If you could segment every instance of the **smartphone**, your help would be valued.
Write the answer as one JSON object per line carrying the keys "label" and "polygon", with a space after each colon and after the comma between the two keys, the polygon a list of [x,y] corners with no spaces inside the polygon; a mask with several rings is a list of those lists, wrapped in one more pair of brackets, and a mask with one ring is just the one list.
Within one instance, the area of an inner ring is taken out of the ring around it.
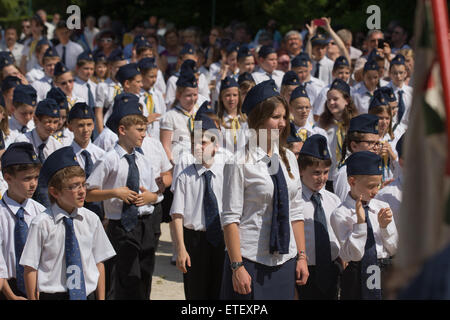
{"label": "smartphone", "polygon": [[380,39],[379,41],[378,39],[378,48],[383,49],[384,49],[385,40]]}
{"label": "smartphone", "polygon": [[325,25],[325,21],[324,21],[321,19],[314,19],[313,21],[314,25],[319,26],[323,26]]}

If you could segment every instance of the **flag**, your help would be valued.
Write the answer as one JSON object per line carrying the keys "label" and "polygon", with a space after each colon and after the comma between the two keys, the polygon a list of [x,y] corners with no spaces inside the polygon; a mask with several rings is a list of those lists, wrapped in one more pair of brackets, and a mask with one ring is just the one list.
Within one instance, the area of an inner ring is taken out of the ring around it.
{"label": "flag", "polygon": [[391,298],[411,281],[419,272],[427,259],[443,249],[448,242],[449,236],[449,219],[446,213],[450,208],[445,208],[450,202],[450,178],[446,177],[447,149],[446,113],[441,76],[441,68],[437,54],[434,19],[430,0],[417,0],[415,30],[416,46],[415,50],[414,91],[409,126],[406,134],[404,148],[405,161],[403,191],[403,197],[398,220],[396,223],[399,235],[398,251],[394,259],[393,272],[388,278],[387,285]]}

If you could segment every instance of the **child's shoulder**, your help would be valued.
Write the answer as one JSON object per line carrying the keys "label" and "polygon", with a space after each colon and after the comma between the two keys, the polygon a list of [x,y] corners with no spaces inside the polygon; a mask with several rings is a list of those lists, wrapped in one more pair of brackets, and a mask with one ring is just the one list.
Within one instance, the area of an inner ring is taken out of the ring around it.
{"label": "child's shoulder", "polygon": [[335,206],[340,206],[342,202],[341,201],[339,197],[335,194],[325,189],[324,188],[323,192],[327,197],[327,201],[332,201],[337,205]]}

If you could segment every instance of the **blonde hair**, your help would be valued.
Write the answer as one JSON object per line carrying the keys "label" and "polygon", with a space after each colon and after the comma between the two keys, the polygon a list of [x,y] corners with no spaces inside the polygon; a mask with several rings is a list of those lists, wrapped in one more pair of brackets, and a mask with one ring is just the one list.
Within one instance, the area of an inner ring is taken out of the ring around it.
{"label": "blonde hair", "polygon": [[[83,169],[79,166],[69,166],[71,167],[66,167],[56,172],[51,178],[48,183],[48,188],[52,187],[56,189],[57,190],[62,190],[65,185],[65,182],[75,177],[80,177],[85,178],[85,173]],[[55,203],[56,199],[48,192],[49,198],[51,203]]]}

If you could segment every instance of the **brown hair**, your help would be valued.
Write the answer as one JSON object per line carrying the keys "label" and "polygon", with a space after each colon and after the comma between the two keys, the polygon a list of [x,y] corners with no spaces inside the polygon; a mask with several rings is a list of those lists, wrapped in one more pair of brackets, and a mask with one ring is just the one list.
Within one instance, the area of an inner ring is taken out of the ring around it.
{"label": "brown hair", "polygon": [[300,170],[305,170],[306,168],[311,166],[316,167],[321,165],[322,164],[325,166],[330,167],[332,163],[331,159],[322,160],[309,155],[300,154],[297,161]]}
{"label": "brown hair", "polygon": [[[344,130],[347,131],[349,126],[350,120],[354,117],[358,115],[358,113],[353,101],[350,95],[343,91],[336,89],[332,89],[339,91],[347,102],[348,103],[344,110],[342,118],[343,120]],[[327,106],[327,102],[325,102],[325,108],[324,112],[320,115],[318,123],[320,127],[326,130],[332,125],[334,124],[333,117],[332,113],[329,110]]]}
{"label": "brown hair", "polygon": [[391,107],[388,105],[379,105],[381,106],[374,107],[370,109],[369,109],[368,113],[370,114],[377,115],[377,116],[382,113],[386,111],[390,118],[390,121],[388,129],[388,133],[391,139],[394,139],[394,136],[392,126],[392,114]]}
{"label": "brown hair", "polygon": [[[224,113],[226,112],[225,107],[222,101],[222,94],[224,90],[223,90],[219,93],[218,106],[217,115],[221,125],[225,127],[225,128],[229,128],[226,124],[224,120]],[[241,106],[242,108],[242,101],[241,94],[239,88],[237,88],[238,90],[238,99],[237,113],[240,118],[240,123],[245,122],[247,119],[246,115],[242,113]]]}
{"label": "brown hair", "polygon": [[3,113],[3,119],[0,123],[0,129],[3,133],[4,134],[4,138],[6,138],[10,133],[9,125],[8,116],[5,106],[1,106],[0,104],[0,112]]}
{"label": "brown hair", "polygon": [[119,122],[119,126],[123,125],[126,129],[133,125],[147,125],[147,118],[144,116],[140,114],[131,114],[133,115],[128,115],[122,118]]}
{"label": "brown hair", "polygon": [[249,114],[247,119],[249,128],[257,130],[265,123],[265,121],[271,117],[276,107],[281,103],[285,109],[286,115],[286,126],[279,137],[280,141],[279,153],[283,162],[284,162],[290,178],[293,179],[294,177],[288,160],[286,154],[286,144],[287,138],[290,133],[290,127],[288,122],[289,116],[289,109],[288,104],[285,99],[281,96],[273,96],[257,104]]}
{"label": "brown hair", "polygon": [[[66,181],[75,177],[81,177],[85,178],[85,173],[83,169],[79,166],[69,166],[71,167],[66,167],[56,172],[51,178],[48,183],[48,188],[52,187],[58,190],[62,190]],[[52,203],[56,203],[56,199],[50,193],[48,193],[51,204]]]}
{"label": "brown hair", "polygon": [[357,132],[352,131],[354,132],[347,132],[346,136],[344,139],[343,145],[342,148],[341,159],[345,159],[346,158],[347,150],[348,150],[352,153],[354,152],[351,147],[351,142],[358,142],[365,138],[363,136],[367,133]]}
{"label": "brown hair", "polygon": [[43,64],[47,63],[47,61],[51,61],[55,60],[56,61],[60,61],[60,57],[58,56],[54,56],[48,57],[50,56],[44,56],[43,59]]}
{"label": "brown hair", "polygon": [[3,175],[8,174],[12,176],[15,176],[18,172],[25,171],[32,169],[38,169],[40,170],[42,165],[39,163],[35,164],[21,164],[13,165],[3,168],[2,169],[2,173]]}
{"label": "brown hair", "polygon": [[77,61],[76,65],[77,67],[81,67],[89,63],[93,64],[95,68],[95,61],[91,60],[83,59],[81,59]]}

